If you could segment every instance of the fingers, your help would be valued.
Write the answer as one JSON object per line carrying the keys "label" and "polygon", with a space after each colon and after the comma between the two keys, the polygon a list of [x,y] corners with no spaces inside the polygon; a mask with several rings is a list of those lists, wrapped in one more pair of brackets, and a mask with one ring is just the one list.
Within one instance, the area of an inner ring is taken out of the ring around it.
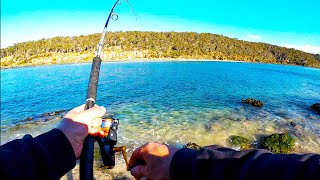
{"label": "fingers", "polygon": [[97,118],[101,118],[106,112],[106,111],[105,107],[101,106],[99,107],[94,107],[89,109],[82,112],[81,111],[81,115],[83,118],[84,116],[87,121],[88,119],[87,124],[90,125],[91,125],[91,122],[95,120]]}
{"label": "fingers", "polygon": [[91,125],[93,127],[100,127],[102,123],[102,118],[94,118],[96,119],[92,120]]}
{"label": "fingers", "polygon": [[138,179],[139,180],[143,177],[147,177],[147,172],[145,166],[140,165],[138,166],[137,166],[131,169],[131,175],[135,177],[135,179]]}
{"label": "fingers", "polygon": [[90,131],[90,135],[94,137],[99,136],[97,137],[102,138],[106,136],[104,132],[103,131],[95,130],[91,132]]}
{"label": "fingers", "polygon": [[73,120],[71,121],[82,123],[87,125],[88,127],[89,133],[93,135],[99,135],[103,136],[104,133],[99,132],[102,130],[100,128],[102,121],[101,117],[106,113],[106,111],[105,107],[102,106],[100,107],[96,105],[96,106],[87,110],[84,110],[85,106],[84,104],[73,109],[67,113],[64,117],[65,118]]}
{"label": "fingers", "polygon": [[108,133],[105,133],[105,132],[101,130],[100,126],[95,126],[97,127],[91,127],[89,131],[89,134],[94,137],[97,136],[101,138],[102,138],[108,135]]}
{"label": "fingers", "polygon": [[[76,114],[81,112],[84,111],[85,111],[85,104],[84,104],[82,105],[81,105],[72,109],[70,112],[75,113],[76,113]],[[99,108],[99,106],[95,104],[93,108]],[[100,108],[104,108],[105,109],[103,106],[100,106]],[[91,107],[90,109],[92,109]]]}
{"label": "fingers", "polygon": [[100,118],[95,118],[91,123],[91,125],[89,129],[89,134],[92,136],[98,136],[102,138],[103,137],[106,135],[105,132],[101,130],[102,119]]}
{"label": "fingers", "polygon": [[78,113],[84,111],[85,105],[84,103],[83,105],[81,105],[71,110],[70,112],[74,113]]}
{"label": "fingers", "polygon": [[102,138],[107,136],[108,134],[109,133],[104,133],[106,132],[100,130],[97,136],[99,136],[99,138]]}
{"label": "fingers", "polygon": [[139,161],[144,160],[143,154],[143,150],[146,145],[143,145],[143,146],[136,148],[133,153],[129,161],[129,166],[132,167],[136,166],[137,165]]}

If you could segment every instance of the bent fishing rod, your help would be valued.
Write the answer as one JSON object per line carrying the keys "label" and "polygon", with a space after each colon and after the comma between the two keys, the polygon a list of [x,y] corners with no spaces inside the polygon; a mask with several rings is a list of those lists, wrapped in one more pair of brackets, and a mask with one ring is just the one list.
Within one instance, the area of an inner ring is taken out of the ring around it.
{"label": "bent fishing rod", "polygon": [[[108,118],[102,120],[101,130],[105,132],[105,136],[102,138],[93,137],[89,135],[86,138],[83,145],[83,148],[80,159],[80,180],[93,180],[93,163],[94,159],[93,155],[94,147],[94,139],[98,142],[103,163],[106,168],[113,168],[115,165],[115,153],[121,151],[125,160],[128,170],[128,164],[126,154],[126,146],[116,147],[117,139],[117,133],[119,122],[119,120],[112,118]],[[126,2],[129,6],[134,15],[135,15],[134,11],[128,0],[117,0],[114,4],[110,12],[106,22],[98,45],[98,49],[92,63],[91,71],[90,76],[86,98],[85,110],[92,108],[95,104],[96,100],[100,68],[102,60],[101,57],[101,53],[103,49],[104,41],[110,19],[117,20],[118,18],[118,14],[114,13],[114,8],[122,2]]]}

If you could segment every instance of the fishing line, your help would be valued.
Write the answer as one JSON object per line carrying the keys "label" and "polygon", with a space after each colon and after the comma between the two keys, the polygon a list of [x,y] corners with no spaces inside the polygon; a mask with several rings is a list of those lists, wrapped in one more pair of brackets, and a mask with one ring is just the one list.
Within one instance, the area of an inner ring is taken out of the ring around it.
{"label": "fishing line", "polygon": [[112,21],[113,20],[117,21],[119,17],[117,13],[115,11],[114,13],[114,8],[115,10],[116,6],[121,5],[122,2],[126,2],[130,8],[131,10],[131,11],[135,17],[137,17],[134,10],[128,0],[117,0],[110,12],[105,25],[103,30],[101,38],[98,45],[98,49],[96,53],[96,56],[101,56],[102,49],[104,44],[104,39],[107,31],[107,27],[109,23],[111,17]]}
{"label": "fishing line", "polygon": [[[102,33],[102,36],[98,45],[103,45],[104,41],[104,39],[106,32],[107,28],[110,18],[114,21],[116,21],[120,18],[119,17],[118,13],[114,12],[114,9],[117,7],[121,6],[123,2],[127,4],[128,5],[130,9],[132,14],[134,15],[136,19],[135,19],[137,22],[137,16],[132,6],[128,0],[118,0],[113,7],[106,22],[104,29]],[[117,87],[117,83],[116,78],[117,74],[115,72],[114,77],[115,75],[114,82],[114,87]],[[117,95],[116,93],[113,97],[113,104],[116,104]],[[98,48],[98,50],[96,54],[100,56],[102,50],[102,46],[101,48]],[[118,67],[118,72],[119,70],[119,65]]]}

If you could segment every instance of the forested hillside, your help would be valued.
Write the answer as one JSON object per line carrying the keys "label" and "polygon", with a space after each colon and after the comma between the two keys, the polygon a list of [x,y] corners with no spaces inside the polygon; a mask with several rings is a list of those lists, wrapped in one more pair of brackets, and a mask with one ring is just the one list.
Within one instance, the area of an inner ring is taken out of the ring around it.
{"label": "forested hillside", "polygon": [[[316,55],[292,49],[277,46],[263,43],[248,42],[210,33],[179,32],[146,32],[130,31],[128,32],[114,32],[108,33],[105,40],[104,57],[104,61],[121,60],[152,59],[169,59],[173,58],[202,59],[233,60],[270,63],[289,64],[316,67],[320,67],[320,54]],[[73,37],[58,37],[50,39],[43,39],[38,41],[34,41],[19,43],[1,50],[1,67],[6,68],[20,66],[46,64],[56,64],[74,62],[89,62],[93,57],[99,41],[101,34],[94,34],[92,35]]]}

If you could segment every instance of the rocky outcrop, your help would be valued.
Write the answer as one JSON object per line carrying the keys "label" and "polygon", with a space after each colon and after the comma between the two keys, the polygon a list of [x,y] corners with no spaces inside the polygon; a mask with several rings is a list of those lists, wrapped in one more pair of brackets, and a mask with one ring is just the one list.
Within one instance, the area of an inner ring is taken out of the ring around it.
{"label": "rocky outcrop", "polygon": [[320,114],[320,103],[316,103],[312,105],[311,108],[317,111],[318,114]]}
{"label": "rocky outcrop", "polygon": [[184,144],[184,148],[188,148],[196,150],[201,150],[199,149],[203,148],[195,143],[190,142],[188,143],[185,145]]}
{"label": "rocky outcrop", "polygon": [[243,99],[242,102],[253,106],[261,108],[262,106],[263,108],[263,102],[259,100],[257,100],[253,98],[246,98],[248,99]]}
{"label": "rocky outcrop", "polygon": [[22,120],[22,122],[40,122],[40,121],[44,122],[56,119],[57,118],[63,118],[63,116],[69,111],[67,110],[58,110],[60,111],[56,111],[44,113],[40,115],[36,115],[31,117],[28,117]]}
{"label": "rocky outcrop", "polygon": [[269,136],[263,138],[261,142],[261,148],[270,150],[271,152],[276,153],[288,153],[294,148],[295,140],[290,134],[285,133],[282,133],[278,134],[273,134]]}
{"label": "rocky outcrop", "polygon": [[55,111],[42,114],[41,117],[54,116],[59,115],[68,111],[69,110],[58,110],[60,111]]}
{"label": "rocky outcrop", "polygon": [[27,118],[22,121],[32,121],[34,119],[31,117],[27,117]]}
{"label": "rocky outcrop", "polygon": [[232,146],[236,146],[238,150],[240,147],[240,151],[241,150],[251,149],[252,147],[252,146],[249,140],[241,136],[233,136],[235,135],[229,137],[229,141]]}

